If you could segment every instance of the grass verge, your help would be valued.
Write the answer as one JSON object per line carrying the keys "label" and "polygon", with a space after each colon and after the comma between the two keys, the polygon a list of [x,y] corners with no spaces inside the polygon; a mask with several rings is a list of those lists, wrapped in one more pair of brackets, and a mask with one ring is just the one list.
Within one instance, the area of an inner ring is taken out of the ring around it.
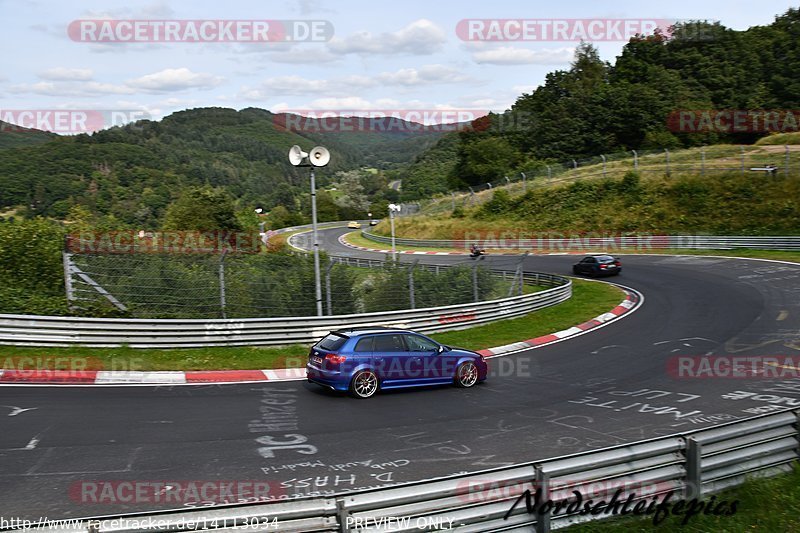
{"label": "grass verge", "polygon": [[[564,530],[569,533],[622,533],[664,531],[734,533],[746,531],[765,532],[781,532],[800,531],[800,466],[796,465],[793,472],[767,479],[752,479],[737,487],[717,495],[716,502],[724,500],[731,502],[738,499],[737,512],[731,516],[696,515],[690,519],[687,525],[681,525],[684,516],[670,516],[657,526],[653,524],[652,517],[642,519],[626,517],[592,522],[569,527]],[[711,497],[707,497],[703,500],[708,502]]]}
{"label": "grass verge", "polygon": [[[33,358],[33,362],[26,365],[27,370],[39,358],[63,358],[60,365],[71,365],[77,360],[88,370],[221,370],[289,368],[303,366],[309,347],[304,344],[284,347],[220,347],[185,349],[175,349],[93,348],[83,347],[43,348],[0,346],[0,368],[18,368],[23,365],[20,358]],[[622,291],[610,285],[575,279],[573,297],[565,302],[521,317],[463,330],[432,335],[440,342],[476,350],[523,340],[558,331],[588,320],[611,309],[624,298]]]}

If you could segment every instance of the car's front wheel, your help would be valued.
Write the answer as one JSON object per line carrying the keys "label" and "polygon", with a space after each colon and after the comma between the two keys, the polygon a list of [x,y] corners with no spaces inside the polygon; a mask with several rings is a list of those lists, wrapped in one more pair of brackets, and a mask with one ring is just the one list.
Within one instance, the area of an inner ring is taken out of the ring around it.
{"label": "car's front wheel", "polygon": [[360,370],[352,379],[349,390],[351,395],[360,399],[365,399],[371,397],[377,392],[379,387],[377,375],[370,370]]}
{"label": "car's front wheel", "polygon": [[476,384],[478,379],[478,370],[475,364],[471,361],[467,361],[458,366],[456,371],[455,382],[456,386],[463,388],[469,388]]}

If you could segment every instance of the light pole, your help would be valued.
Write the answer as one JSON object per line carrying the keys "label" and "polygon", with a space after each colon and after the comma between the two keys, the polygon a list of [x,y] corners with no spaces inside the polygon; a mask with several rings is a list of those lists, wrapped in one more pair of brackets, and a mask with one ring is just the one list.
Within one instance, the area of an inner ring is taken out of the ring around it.
{"label": "light pole", "polygon": [[[317,314],[319,316],[323,316],[321,281],[319,254],[319,245],[317,231],[317,219],[316,196],[314,167],[323,167],[327,165],[330,160],[330,153],[326,148],[319,146],[312,149],[310,153],[303,152],[299,145],[293,145],[289,152],[289,160],[292,165],[300,167],[310,167],[310,179],[312,218],[313,252],[315,276],[315,295]],[[309,161],[304,164],[304,160]]]}
{"label": "light pole", "polygon": [[401,211],[401,206],[394,204],[389,204],[388,206],[390,219],[391,235],[392,256],[395,263],[397,259],[395,236],[394,213]]}

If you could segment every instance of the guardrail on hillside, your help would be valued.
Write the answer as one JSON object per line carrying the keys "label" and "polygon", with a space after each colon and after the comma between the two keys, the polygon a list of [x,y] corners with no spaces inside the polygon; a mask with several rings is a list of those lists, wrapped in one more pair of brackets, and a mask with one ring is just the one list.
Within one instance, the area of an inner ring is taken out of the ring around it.
{"label": "guardrail on hillside", "polygon": [[[798,459],[798,434],[800,410],[788,410],[699,430],[602,449],[473,473],[404,484],[392,487],[352,492],[326,498],[306,498],[290,501],[222,507],[204,510],[178,511],[99,518],[80,528],[69,529],[76,532],[188,531],[200,523],[211,529],[232,528],[255,524],[278,525],[274,529],[283,532],[319,532],[362,533],[387,530],[387,519],[391,519],[391,531],[407,532],[445,529],[461,533],[512,531],[534,531],[542,533],[578,522],[603,517],[564,512],[531,510],[526,507],[525,493],[534,494],[541,488],[541,501],[575,501],[573,490],[579,491],[585,499],[610,501],[618,490],[623,490],[617,501],[626,502],[630,494],[635,494],[627,508],[634,509],[634,502],[645,502],[645,506],[657,498],[659,503],[672,491],[671,501],[698,499],[739,484],[752,475],[768,476],[790,471]],[[713,506],[726,504],[718,500]]]}
{"label": "guardrail on hillside", "polygon": [[[51,346],[80,345],[98,347],[116,347],[124,345],[136,348],[187,348],[191,347],[307,344],[316,341],[329,331],[347,326],[380,325],[400,326],[428,333],[461,329],[497,320],[519,316],[559,303],[571,297],[573,284],[568,278],[551,274],[531,272],[523,275],[524,280],[552,287],[543,291],[494,300],[428,308],[330,316],[230,319],[129,319],[69,317],[26,315],[0,315],[0,344],[23,346]],[[382,265],[381,261],[340,258],[340,262],[368,266]],[[504,275],[504,271],[494,271],[499,275]],[[509,271],[508,275],[518,275]]]}
{"label": "guardrail on hillside", "polygon": [[[524,239],[504,238],[502,230],[493,234],[480,237],[476,236],[475,240],[434,240],[395,238],[396,244],[401,246],[468,249],[473,242],[486,249],[517,249],[522,252],[527,251],[545,250],[550,252],[560,250],[592,250],[611,251],[621,248],[628,248],[641,250],[654,249],[696,249],[725,250],[739,248],[778,250],[800,250],[800,236],[760,236],[658,235],[592,237],[577,235],[560,238]],[[391,237],[375,234],[362,229],[362,235],[369,240],[384,244],[391,244]]]}

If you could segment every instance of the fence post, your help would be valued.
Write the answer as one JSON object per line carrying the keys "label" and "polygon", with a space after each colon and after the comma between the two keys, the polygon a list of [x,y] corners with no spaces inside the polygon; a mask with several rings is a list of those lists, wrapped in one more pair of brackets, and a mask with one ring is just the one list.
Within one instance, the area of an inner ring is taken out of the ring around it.
{"label": "fence post", "polygon": [[524,292],[524,261],[530,253],[526,250],[520,259],[520,262],[518,266],[518,272],[519,282],[518,295],[522,296]]}
{"label": "fence post", "polygon": [[578,164],[577,164],[576,160],[573,159],[572,162],[573,160],[573,169],[577,169],[578,168]]}
{"label": "fence post", "polygon": [[492,184],[491,182],[487,182],[488,188],[491,189],[492,189]]}
{"label": "fence post", "polygon": [[669,150],[665,148],[665,152],[666,170],[666,176],[670,178],[670,155]]}
{"label": "fence post", "polygon": [[[548,473],[544,472],[541,465],[538,464],[534,466],[535,470],[535,485],[533,489],[534,494],[537,490],[541,489],[542,499],[543,502],[547,502],[550,498],[549,475]],[[549,511],[545,513],[537,513],[536,518],[535,529],[536,533],[549,533],[551,530],[551,513]]]}
{"label": "fence post", "polygon": [[474,302],[479,302],[479,296],[478,277],[477,272],[478,274],[478,267],[480,263],[484,256],[479,256],[476,261],[475,265],[474,265],[472,270],[473,292],[473,298]]}
{"label": "fence post", "polygon": [[702,455],[702,446],[692,437],[685,437],[686,448],[685,452],[686,460],[686,484],[684,494],[685,499],[689,500],[695,498],[699,500],[702,498],[702,467],[701,463]]}
{"label": "fence post", "polygon": [[550,165],[546,165],[548,174],[548,180],[551,180],[552,176],[551,168]]}
{"label": "fence post", "polygon": [[524,172],[520,172],[520,173],[522,177],[523,190],[523,194],[527,192],[526,178],[526,174]]}
{"label": "fence post", "polygon": [[636,150],[632,150],[632,151],[634,158],[634,170],[637,171],[638,171],[638,154]]}
{"label": "fence post", "polygon": [[409,266],[408,273],[409,301],[410,299],[410,309],[415,309],[415,297],[414,274],[414,269],[419,261],[419,259],[417,259]]}
{"label": "fence post", "polygon": [[740,162],[741,172],[743,176],[745,173],[745,150],[744,146],[740,145],[741,158]]}
{"label": "fence post", "polygon": [[326,294],[326,303],[328,315],[333,315],[332,305],[331,284],[331,272],[335,262],[333,258],[330,258],[328,267],[326,269],[325,278]]}
{"label": "fence post", "polygon": [[785,145],[785,174],[788,178],[789,175],[790,159],[790,152],[789,145]]}
{"label": "fence post", "polygon": [[62,252],[62,258],[64,273],[65,290],[68,307],[72,310],[75,300],[74,288],[72,282],[71,253],[70,255],[67,251],[67,244],[66,240],[68,237],[67,235],[65,238],[64,250]]}
{"label": "fence post", "polygon": [[223,319],[227,319],[226,312],[226,301],[225,278],[225,270],[224,263],[227,252],[227,250],[223,250],[223,252],[221,255],[218,270],[220,290],[220,305],[221,315]]}
{"label": "fence post", "polygon": [[455,193],[453,192],[451,192],[452,208],[452,210],[455,210],[456,206]]}
{"label": "fence post", "polygon": [[705,164],[706,160],[705,153],[705,147],[701,147],[701,176],[705,176]]}

